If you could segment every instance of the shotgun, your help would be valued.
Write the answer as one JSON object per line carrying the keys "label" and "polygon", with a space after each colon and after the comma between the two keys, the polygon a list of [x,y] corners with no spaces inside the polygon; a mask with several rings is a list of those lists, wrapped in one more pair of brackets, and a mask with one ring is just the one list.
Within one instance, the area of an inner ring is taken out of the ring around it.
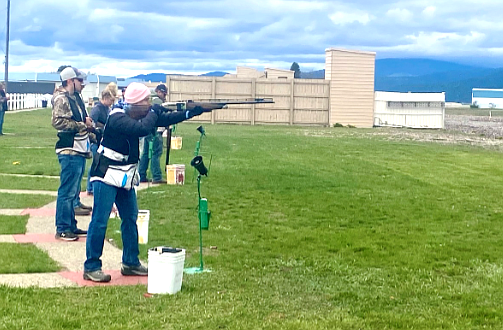
{"label": "shotgun", "polygon": [[195,107],[199,106],[205,109],[213,110],[220,109],[224,109],[228,107],[228,105],[239,104],[259,104],[274,103],[273,98],[246,98],[244,99],[204,99],[193,101],[195,100],[189,100],[169,102],[162,103],[162,106],[172,111],[182,111],[194,109]]}

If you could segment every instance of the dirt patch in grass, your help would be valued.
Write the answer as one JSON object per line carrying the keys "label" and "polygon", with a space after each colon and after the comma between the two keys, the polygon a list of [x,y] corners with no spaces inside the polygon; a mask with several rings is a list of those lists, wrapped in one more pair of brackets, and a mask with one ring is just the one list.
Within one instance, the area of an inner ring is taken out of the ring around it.
{"label": "dirt patch in grass", "polygon": [[494,139],[501,140],[503,139],[503,118],[501,117],[476,116],[462,115],[446,115],[445,120],[445,126],[447,130],[452,130],[468,134],[474,134]]}
{"label": "dirt patch in grass", "polygon": [[336,128],[330,131],[314,130],[312,129],[304,131],[305,136],[318,136],[322,137],[337,136],[348,136],[374,138],[379,137],[387,140],[396,141],[411,141],[428,142],[444,144],[448,144],[471,145],[493,150],[503,151],[503,118],[499,117],[460,115],[445,115],[445,129],[419,129],[387,127],[378,127],[367,130],[357,130],[349,128]]}
{"label": "dirt patch in grass", "polygon": [[389,138],[396,140],[410,140],[432,142],[446,144],[461,144],[479,146],[485,148],[503,151],[503,118],[499,117],[493,118],[479,116],[457,115],[445,115],[445,129],[437,130],[394,129],[388,131]]}

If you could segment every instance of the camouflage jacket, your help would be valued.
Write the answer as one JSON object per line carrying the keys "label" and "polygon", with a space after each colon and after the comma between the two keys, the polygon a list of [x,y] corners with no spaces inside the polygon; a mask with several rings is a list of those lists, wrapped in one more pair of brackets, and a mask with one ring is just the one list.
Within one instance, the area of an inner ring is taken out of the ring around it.
{"label": "camouflage jacket", "polygon": [[[83,135],[87,135],[87,127],[84,121],[85,116],[80,110],[80,115],[77,119],[72,111],[69,99],[75,100],[75,105],[77,103],[74,95],[70,95],[62,85],[55,90],[51,101],[52,105],[52,126],[58,130],[58,137],[60,132],[71,132]],[[58,152],[63,154],[78,155],[89,157],[89,154],[83,154],[73,150],[65,149],[65,150]],[[88,137],[92,140],[95,139],[95,135],[91,132]]]}
{"label": "camouflage jacket", "polygon": [[62,85],[54,91],[53,97],[51,101],[52,105],[52,126],[59,131],[71,131],[75,132],[82,133],[86,132],[87,128],[84,121],[77,121],[72,118],[73,115],[68,97],[76,101],[74,95],[70,95],[66,89]]}

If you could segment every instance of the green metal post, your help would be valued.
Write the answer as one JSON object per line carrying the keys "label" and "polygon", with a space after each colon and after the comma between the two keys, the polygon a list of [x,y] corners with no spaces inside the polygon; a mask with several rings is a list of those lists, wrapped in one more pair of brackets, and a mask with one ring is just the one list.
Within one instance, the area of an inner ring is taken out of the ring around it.
{"label": "green metal post", "polygon": [[[200,252],[200,270],[202,273],[203,269],[203,252],[202,233],[202,224],[201,213],[201,209],[199,209],[199,232]],[[200,186],[201,176],[198,176],[197,181],[198,188],[199,202],[199,208],[201,205]]]}

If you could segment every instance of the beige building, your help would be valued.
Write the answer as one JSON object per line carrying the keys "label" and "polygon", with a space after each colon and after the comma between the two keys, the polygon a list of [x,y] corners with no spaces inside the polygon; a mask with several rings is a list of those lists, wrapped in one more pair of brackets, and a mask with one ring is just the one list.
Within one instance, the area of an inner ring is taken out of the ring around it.
{"label": "beige building", "polygon": [[373,127],[374,91],[375,57],[375,52],[369,52],[332,48],[326,49],[325,79],[330,81],[330,108],[329,123],[331,126],[337,123],[344,125],[352,125],[358,127]]}
{"label": "beige building", "polygon": [[274,79],[274,78],[283,79],[294,79],[294,76],[295,72],[291,70],[278,69],[274,68],[265,68],[265,78]]}
{"label": "beige building", "polygon": [[230,78],[253,78],[257,79],[261,78],[276,79],[294,79],[294,71],[281,69],[271,68],[265,68],[263,72],[251,67],[241,66],[236,66],[236,74],[228,74],[223,77]]}
{"label": "beige building", "polygon": [[237,66],[236,68],[236,72],[235,77],[240,78],[265,78],[265,73],[256,69],[251,67],[241,66]]}

